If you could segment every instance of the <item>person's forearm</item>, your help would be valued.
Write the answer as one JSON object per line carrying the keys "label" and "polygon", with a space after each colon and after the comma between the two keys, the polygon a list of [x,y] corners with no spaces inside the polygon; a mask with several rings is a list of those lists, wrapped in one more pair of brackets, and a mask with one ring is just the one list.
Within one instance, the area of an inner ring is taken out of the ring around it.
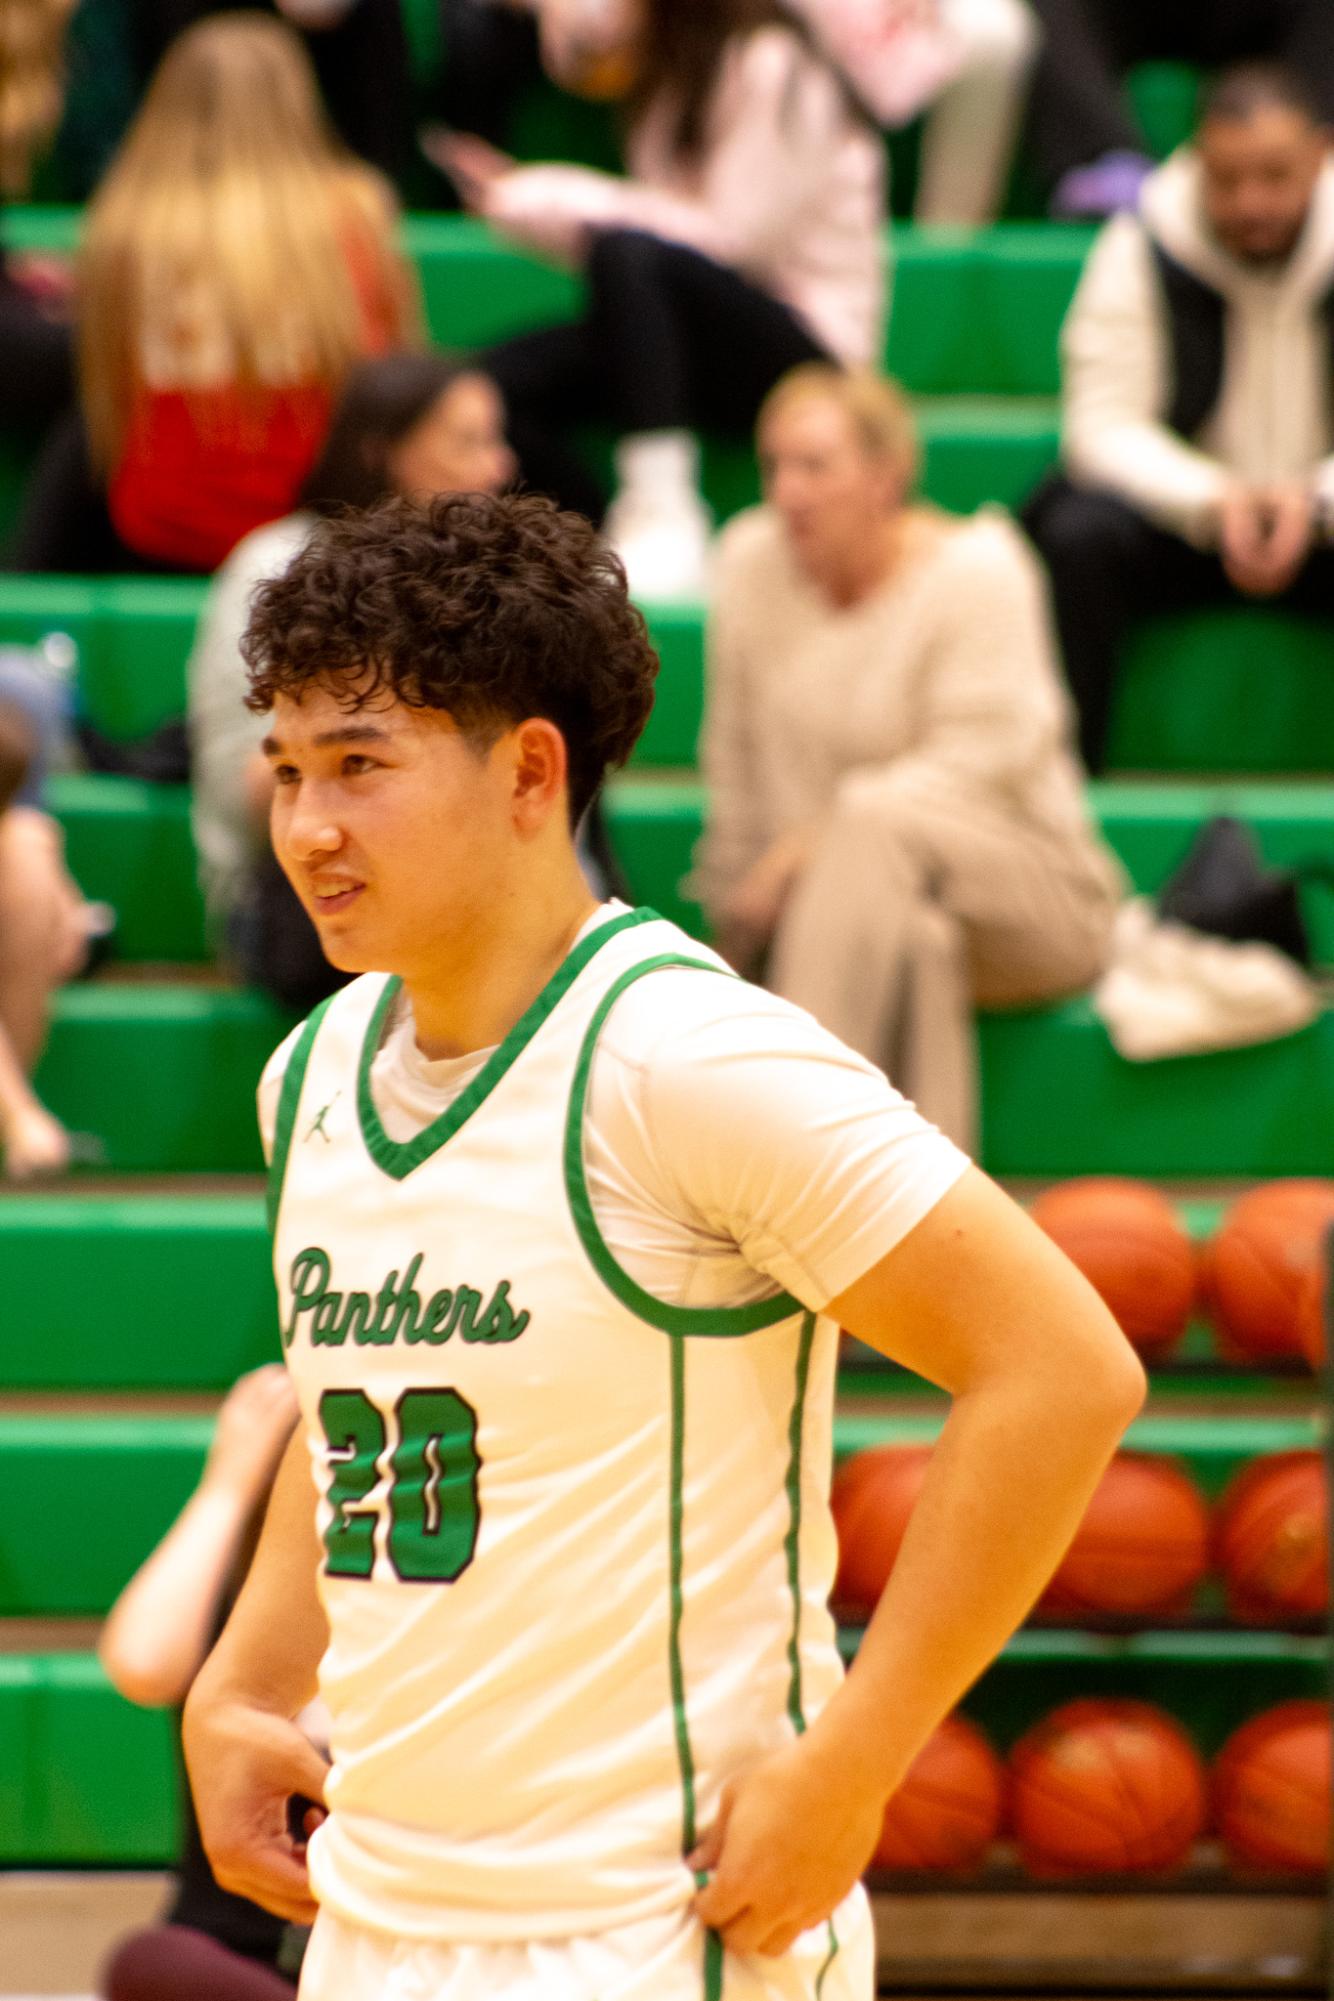
{"label": "person's forearm", "polygon": [[1042,1592],[1067,1547],[1125,1427],[1128,1412],[1123,1382],[1100,1395],[1097,1384],[1071,1376],[1064,1388],[1047,1380],[996,1381],[956,1399],[891,1575],[846,1682],[815,1726],[836,1758],[846,1757],[871,1776],[886,1799],[895,1790],[927,1737],[1001,1650]]}
{"label": "person's forearm", "polygon": [[315,1498],[305,1433],[299,1425],[287,1448],[278,1473],[255,1560],[223,1634],[200,1671],[189,1699],[193,1709],[235,1702],[293,1718],[316,1693],[318,1668],[327,1643],[327,1624],[318,1593],[319,1543],[315,1526]]}
{"label": "person's forearm", "polygon": [[149,1706],[179,1702],[208,1650],[221,1597],[237,1553],[248,1510],[247,1498],[206,1479],[184,1508],[174,1526],[117,1599],[99,1639],[98,1654],[112,1682],[129,1700]]}

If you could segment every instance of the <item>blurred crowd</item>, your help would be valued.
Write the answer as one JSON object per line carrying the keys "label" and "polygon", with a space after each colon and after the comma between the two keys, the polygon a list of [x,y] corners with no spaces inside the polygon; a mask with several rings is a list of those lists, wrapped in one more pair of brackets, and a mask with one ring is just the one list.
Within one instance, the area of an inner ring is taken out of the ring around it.
{"label": "blurred crowd", "polygon": [[[1334,8],[1316,0],[544,0],[404,0],[303,0],[237,9],[198,0],[0,0],[0,192],[20,204],[58,183],[87,197],[80,247],[69,261],[11,253],[0,271],[0,445],[32,461],[9,567],[27,572],[211,575],[190,669],[189,773],[203,889],[219,959],[293,1008],[309,1007],[336,979],[267,847],[262,724],[241,706],[249,593],[288,562],[322,514],[382,499],[525,483],[598,520],[642,600],[707,603],[706,826],[693,886],[728,957],[811,1010],[880,1064],[955,1138],[976,1141],[972,1011],[1082,991],[1106,965],[1125,883],[1089,818],[1083,778],[1103,769],[1126,629],[1147,614],[1251,598],[1326,618],[1334,607],[1334,185],[1325,122],[1334,115]],[[917,127],[915,222],[960,230],[993,221],[1018,185],[1052,218],[1101,223],[1063,334],[1061,459],[1021,512],[950,516],[920,498],[913,411],[881,369],[893,304],[888,132]],[[9,656],[0,680],[0,1120],[11,1175],[60,1166],[68,1148],[28,1084],[53,988],[85,963],[103,925],[66,876],[41,777],[70,718],[50,677]],[[400,226],[403,204],[474,215],[504,240],[583,279],[578,315],[460,355],[434,351]],[[1198,64],[1205,79],[1195,136],[1159,166],[1135,125],[1124,80],[1146,57]],[[551,89],[605,107],[606,166],[522,157],[527,108]],[[714,437],[755,438],[764,502],[723,526],[703,496],[701,446]],[[408,49],[427,16],[445,56],[426,95]],[[590,873],[606,887],[616,873],[595,812],[585,833]]]}

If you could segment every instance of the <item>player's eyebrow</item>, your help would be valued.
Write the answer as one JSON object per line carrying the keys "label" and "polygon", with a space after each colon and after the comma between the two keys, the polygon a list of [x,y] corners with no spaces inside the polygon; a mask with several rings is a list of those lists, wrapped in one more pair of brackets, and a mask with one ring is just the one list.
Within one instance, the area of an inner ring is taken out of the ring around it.
{"label": "player's eyebrow", "polygon": [[[350,724],[336,729],[322,732],[311,739],[311,747],[318,749],[354,744],[376,743],[389,744],[393,739],[388,731],[370,724]],[[264,755],[272,758],[283,755],[283,744],[274,735],[267,735],[261,746]]]}

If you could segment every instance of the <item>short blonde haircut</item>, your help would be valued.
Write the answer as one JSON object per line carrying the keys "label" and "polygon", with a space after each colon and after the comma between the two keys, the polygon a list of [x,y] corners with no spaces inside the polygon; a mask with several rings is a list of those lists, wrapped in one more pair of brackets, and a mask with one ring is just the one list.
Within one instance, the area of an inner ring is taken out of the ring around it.
{"label": "short blonde haircut", "polygon": [[873,459],[890,461],[902,471],[905,493],[915,489],[920,469],[920,448],[914,417],[904,392],[894,381],[869,369],[844,370],[832,363],[814,362],[800,365],[779,380],[761,407],[757,425],[761,431],[774,416],[805,401],[832,402],[845,413],[863,450]]}

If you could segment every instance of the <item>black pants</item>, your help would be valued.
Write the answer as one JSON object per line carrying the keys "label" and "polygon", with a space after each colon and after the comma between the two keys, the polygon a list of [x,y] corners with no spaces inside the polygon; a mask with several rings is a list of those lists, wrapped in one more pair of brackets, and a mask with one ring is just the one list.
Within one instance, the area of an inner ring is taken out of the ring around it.
{"label": "black pants", "polygon": [[1251,58],[1277,59],[1290,66],[1315,94],[1326,119],[1334,120],[1334,4],[1329,0],[1031,0],[1044,34],[1030,94],[1028,150],[1048,190],[1067,172],[1112,150],[1142,151],[1144,142],[1130,117],[1121,83],[1127,70],[1139,61],[1176,58],[1211,67]]}
{"label": "black pants", "polygon": [[621,434],[680,428],[708,428],[748,436],[766,394],[785,373],[801,363],[831,358],[788,308],[737,273],[692,250],[638,231],[608,230],[595,236],[588,263],[589,308],[580,323],[519,336],[491,350],[482,362],[498,383],[510,412],[511,434],[527,483],[596,518],[602,498],[570,444],[570,427],[591,422],[609,423]]}
{"label": "black pants", "polygon": [[[1132,624],[1144,618],[1204,607],[1244,602],[1230,582],[1217,555],[1198,550],[1179,537],[1156,528],[1126,504],[1108,494],[1081,489],[1056,478],[1040,489],[1025,509],[1024,524],[1045,559],[1051,577],[1056,618],[1069,683],[1079,714],[1081,751],[1088,769],[1095,775],[1103,769],[1123,639]],[[1289,591],[1280,598],[1260,601],[1334,621],[1334,550],[1315,549]]]}
{"label": "black pants", "polygon": [[[406,37],[398,0],[357,0],[343,19],[328,29],[301,31],[332,118],[349,147],[393,178],[407,162],[412,139],[413,113]],[[138,0],[140,63],[150,73],[176,35],[209,14],[257,6],[273,12],[272,0]]]}

